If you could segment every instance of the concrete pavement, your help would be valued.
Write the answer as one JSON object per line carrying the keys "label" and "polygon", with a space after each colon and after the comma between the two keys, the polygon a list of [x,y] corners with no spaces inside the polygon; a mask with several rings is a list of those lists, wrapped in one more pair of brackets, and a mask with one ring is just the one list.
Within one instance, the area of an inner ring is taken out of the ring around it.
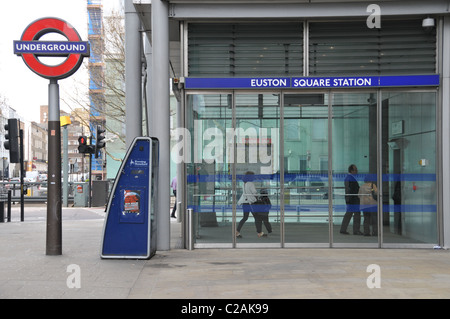
{"label": "concrete pavement", "polygon": [[[124,299],[129,298],[176,299],[289,299],[384,298],[450,298],[450,252],[446,250],[418,249],[198,249],[191,251],[175,248],[180,236],[180,224],[172,219],[172,250],[159,252],[150,260],[102,260],[99,256],[104,215],[103,208],[63,208],[63,215],[80,214],[89,218],[63,220],[63,256],[45,256],[46,226],[45,220],[37,218],[22,222],[0,223],[0,299],[22,298],[81,299]],[[379,267],[367,269],[373,264]],[[381,288],[369,288],[377,285]]]}

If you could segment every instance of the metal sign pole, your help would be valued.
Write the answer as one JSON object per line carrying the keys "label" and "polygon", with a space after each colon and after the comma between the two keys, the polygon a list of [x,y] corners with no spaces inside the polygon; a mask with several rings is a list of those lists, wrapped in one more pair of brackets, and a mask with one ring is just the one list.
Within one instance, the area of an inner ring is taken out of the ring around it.
{"label": "metal sign pole", "polygon": [[48,138],[48,191],[47,214],[47,238],[46,255],[62,255],[62,222],[61,218],[62,214],[61,189],[61,140],[60,121],[59,86],[56,80],[51,79],[49,86],[49,103]]}

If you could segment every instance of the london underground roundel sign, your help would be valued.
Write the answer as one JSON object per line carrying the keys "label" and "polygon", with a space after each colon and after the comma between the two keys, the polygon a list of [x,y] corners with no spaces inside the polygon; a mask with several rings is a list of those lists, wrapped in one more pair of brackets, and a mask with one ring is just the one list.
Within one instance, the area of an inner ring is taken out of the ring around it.
{"label": "london underground roundel sign", "polygon": [[[40,76],[49,79],[62,79],[68,77],[77,71],[81,65],[84,57],[88,57],[90,53],[89,42],[83,42],[75,29],[65,21],[58,18],[42,18],[31,23],[24,31],[20,41],[14,41],[14,53],[22,57],[27,66],[34,72]],[[42,63],[38,58],[43,56],[60,56],[67,57],[65,61],[58,65],[49,65]],[[41,37],[49,33],[58,33],[65,37],[69,41],[39,41]]]}

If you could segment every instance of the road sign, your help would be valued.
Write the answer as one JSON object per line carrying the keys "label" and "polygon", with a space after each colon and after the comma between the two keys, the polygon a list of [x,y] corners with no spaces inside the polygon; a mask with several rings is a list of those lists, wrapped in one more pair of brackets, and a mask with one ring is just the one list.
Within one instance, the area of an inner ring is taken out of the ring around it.
{"label": "road sign", "polygon": [[[31,23],[24,31],[20,41],[14,41],[14,53],[21,56],[27,66],[38,75],[49,80],[48,129],[48,182],[47,205],[47,255],[62,255],[62,231],[61,172],[61,131],[59,89],[58,80],[66,78],[76,72],[81,65],[84,57],[89,56],[90,50],[88,42],[83,42],[75,29],[64,20],[49,17],[37,20]],[[47,65],[38,59],[43,56],[63,56],[67,58],[59,65]],[[50,33],[56,33],[65,37],[69,41],[40,41],[41,37]]]}
{"label": "road sign", "polygon": [[[49,79],[62,79],[68,77],[78,70],[82,63],[84,57],[88,57],[90,53],[89,43],[82,41],[77,31],[69,24],[65,21],[58,18],[42,18],[30,24],[24,31],[20,41],[14,41],[14,53],[22,57],[27,66],[34,72],[40,76]],[[67,58],[63,63],[53,66],[44,64],[38,58],[42,56],[66,56]],[[56,33],[65,36],[68,41],[39,41],[40,38],[49,33]]]}

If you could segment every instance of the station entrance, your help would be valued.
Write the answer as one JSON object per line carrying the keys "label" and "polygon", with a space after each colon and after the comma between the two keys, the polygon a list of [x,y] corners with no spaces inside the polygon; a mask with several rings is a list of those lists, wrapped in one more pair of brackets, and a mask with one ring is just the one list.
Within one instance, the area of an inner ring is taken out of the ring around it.
{"label": "station entrance", "polygon": [[[354,90],[332,89],[307,91],[285,90],[276,91],[268,90],[254,91],[238,90],[185,90],[185,123],[189,136],[184,142],[189,153],[185,160],[187,184],[186,190],[187,208],[194,211],[195,248],[308,247],[431,247],[438,242],[438,225],[436,180],[437,118],[436,112],[437,94],[435,90],[383,89],[360,89]],[[245,215],[240,201],[246,181],[254,184],[258,196],[266,193],[271,203],[268,215],[271,229],[262,224],[262,230],[267,236],[258,237],[252,213],[239,230],[241,237],[236,237],[237,228]],[[351,164],[358,168],[352,175],[361,190],[367,183],[374,194],[346,194],[345,183]],[[352,196],[361,202],[354,210],[348,226],[343,229],[342,224]],[[359,222],[359,233],[354,233],[354,224]],[[362,204],[370,196],[374,204]]]}

